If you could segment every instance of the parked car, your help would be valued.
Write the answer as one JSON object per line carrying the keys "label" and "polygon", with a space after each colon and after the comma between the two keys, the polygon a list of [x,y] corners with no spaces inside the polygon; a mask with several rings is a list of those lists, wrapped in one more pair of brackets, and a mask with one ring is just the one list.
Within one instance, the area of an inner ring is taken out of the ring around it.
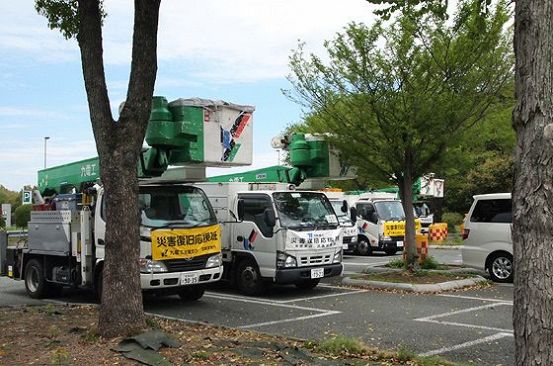
{"label": "parked car", "polygon": [[513,248],[511,236],[512,210],[511,193],[498,193],[495,194],[474,195],[474,201],[465,219],[463,232],[464,246],[462,251],[463,265],[487,271],[494,282],[513,282]]}

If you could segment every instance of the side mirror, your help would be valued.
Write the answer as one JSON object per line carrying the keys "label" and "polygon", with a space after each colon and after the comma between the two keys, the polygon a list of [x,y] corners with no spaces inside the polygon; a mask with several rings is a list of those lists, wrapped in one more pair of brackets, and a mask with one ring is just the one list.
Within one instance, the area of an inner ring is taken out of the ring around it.
{"label": "side mirror", "polygon": [[341,207],[341,211],[344,213],[347,213],[348,211],[348,205],[346,200],[344,200]]}
{"label": "side mirror", "polygon": [[269,228],[273,228],[276,224],[276,219],[275,214],[273,210],[269,208],[266,208],[264,212],[264,219],[265,223]]}
{"label": "side mirror", "polygon": [[239,199],[237,203],[237,210],[238,216],[237,220],[240,221],[242,221],[244,216],[244,201],[241,199]]}
{"label": "side mirror", "polygon": [[352,222],[352,223],[356,223],[357,219],[357,211],[355,207],[351,207],[350,210],[350,218]]}

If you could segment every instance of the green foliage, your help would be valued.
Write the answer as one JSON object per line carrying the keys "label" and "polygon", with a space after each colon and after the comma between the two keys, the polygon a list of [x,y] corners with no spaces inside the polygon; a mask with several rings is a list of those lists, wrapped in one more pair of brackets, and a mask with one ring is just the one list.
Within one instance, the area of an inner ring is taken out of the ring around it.
{"label": "green foliage", "polygon": [[333,354],[337,355],[342,353],[355,354],[359,354],[363,353],[366,348],[362,342],[356,338],[348,337],[341,335],[336,335],[330,338],[325,339],[317,344],[315,348],[321,352]]}
{"label": "green foliage", "polygon": [[455,227],[456,225],[460,225],[463,221],[464,217],[465,216],[461,214],[456,212],[444,212],[442,215],[442,221],[448,224],[448,230],[450,233],[455,231]]}
{"label": "green foliage", "polygon": [[30,213],[32,209],[32,205],[23,205],[18,207],[15,211],[15,223],[16,227],[25,228],[27,227],[28,223],[30,220]]}
{"label": "green foliage", "polygon": [[427,256],[422,263],[421,262],[420,268],[424,270],[439,269],[440,267],[440,265],[436,259],[432,256]]}
{"label": "green foliage", "polygon": [[[46,18],[50,29],[59,29],[63,36],[67,39],[76,38],[79,29],[78,16],[78,4],[77,0],[35,0],[35,8],[38,13]],[[101,19],[105,18],[106,15],[103,9],[103,2],[100,0],[95,0],[100,2]]]}
{"label": "green foliage", "polygon": [[402,269],[406,269],[407,267],[406,263],[405,262],[402,258],[397,258],[389,261],[389,262],[386,266],[390,268]]}

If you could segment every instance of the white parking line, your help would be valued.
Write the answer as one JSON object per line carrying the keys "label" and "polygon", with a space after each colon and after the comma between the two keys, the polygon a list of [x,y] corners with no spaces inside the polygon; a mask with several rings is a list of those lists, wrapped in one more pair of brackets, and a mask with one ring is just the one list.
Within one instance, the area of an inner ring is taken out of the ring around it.
{"label": "white parking line", "polygon": [[334,294],[330,294],[314,296],[310,297],[281,301],[278,302],[284,304],[289,303],[303,301],[313,300],[325,298],[342,296],[356,294],[367,292],[369,291],[367,290],[354,290],[356,291],[351,291]]}
{"label": "white parking line", "polygon": [[462,299],[477,300],[492,302],[499,302],[501,303],[513,305],[513,303],[514,302],[500,299],[489,298],[485,298],[473,296],[454,295],[450,294],[438,294],[437,296],[443,297],[456,298]]}
{"label": "white parking line", "polygon": [[507,337],[513,337],[513,333],[507,333],[501,332],[496,334],[460,344],[442,348],[430,351],[420,354],[420,356],[426,357],[438,355],[448,352],[461,349],[466,348],[483,343],[492,342],[492,341]]}
{"label": "white parking line", "polygon": [[474,311],[479,310],[481,310],[503,305],[509,306],[513,304],[511,304],[507,302],[497,302],[489,304],[488,304],[475,307],[467,308],[455,311],[448,312],[434,315],[426,317],[414,319],[416,321],[422,321],[422,322],[450,316]]}
{"label": "white parking line", "polygon": [[238,328],[243,329],[247,329],[251,328],[264,326],[289,322],[304,320],[309,319],[326,316],[342,313],[339,311],[328,311],[324,313],[323,313],[304,316],[292,318],[283,319],[279,320],[264,322],[251,324],[243,326],[239,326]]}

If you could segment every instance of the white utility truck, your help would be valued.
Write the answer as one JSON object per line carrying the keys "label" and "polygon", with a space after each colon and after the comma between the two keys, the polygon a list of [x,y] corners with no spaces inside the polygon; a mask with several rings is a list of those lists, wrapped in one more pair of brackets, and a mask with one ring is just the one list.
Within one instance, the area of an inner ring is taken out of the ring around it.
{"label": "white utility truck", "polygon": [[[376,192],[371,192],[352,195],[345,195],[348,202],[356,208],[358,217],[357,224],[359,234],[356,251],[360,255],[368,255],[375,251],[383,251],[389,255],[393,255],[403,249],[405,232],[405,215],[401,201],[395,198],[395,194]],[[416,230],[420,232],[420,220],[416,219]]]}
{"label": "white utility truck", "polygon": [[344,192],[330,191],[324,191],[324,193],[330,201],[339,220],[340,226],[342,229],[342,233],[341,240],[344,251],[355,251],[357,247],[358,235],[358,229],[356,225],[357,217],[357,212],[355,207],[349,205],[348,201],[344,199]]}
{"label": "white utility truck", "polygon": [[[139,202],[141,209],[140,244],[140,279],[143,290],[168,294],[178,294],[184,300],[197,300],[203,295],[205,284],[219,280],[223,270],[220,249],[220,227],[205,195],[199,188],[186,184],[155,184],[141,183],[139,187]],[[7,276],[25,281],[28,296],[36,298],[53,295],[63,287],[68,286],[94,289],[99,297],[101,293],[103,264],[105,249],[105,229],[104,210],[106,198],[102,186],[96,185],[79,194],[59,194],[49,210],[31,211],[28,241],[25,246],[6,247],[6,262]]]}
{"label": "white utility truck", "polygon": [[222,249],[225,277],[235,283],[241,292],[248,295],[259,294],[268,283],[285,284],[294,284],[301,288],[312,288],[317,286],[321,278],[336,276],[342,274],[342,246],[340,240],[341,230],[338,219],[327,197],[321,192],[295,191],[293,185],[286,183],[199,183],[195,185],[201,188],[207,195],[214,209],[222,229]]}

